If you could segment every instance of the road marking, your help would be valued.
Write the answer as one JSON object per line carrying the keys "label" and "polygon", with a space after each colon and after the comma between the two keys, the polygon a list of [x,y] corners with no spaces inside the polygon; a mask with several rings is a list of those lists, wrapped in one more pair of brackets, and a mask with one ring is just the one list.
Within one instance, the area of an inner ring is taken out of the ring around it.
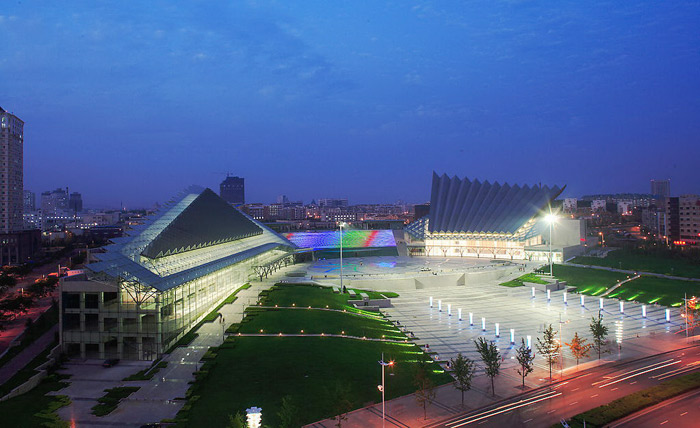
{"label": "road marking", "polygon": [[569,406],[574,405],[578,403],[578,401],[574,402],[573,402],[569,404]]}
{"label": "road marking", "polygon": [[638,381],[634,381],[629,384],[631,385],[638,383],[636,382]]}
{"label": "road marking", "polygon": [[618,387],[614,387],[616,388],[612,388],[611,391],[614,391],[620,388]]}
{"label": "road marking", "polygon": [[669,420],[666,420],[662,422],[661,421],[660,425],[666,424],[668,421]]}
{"label": "road marking", "polygon": [[523,421],[523,423],[527,423],[533,420],[531,417],[530,419]]}
{"label": "road marking", "polygon": [[662,363],[666,363],[665,364],[651,368],[647,368],[652,366],[646,366],[646,370],[636,373],[633,372],[638,371],[636,370],[632,372],[627,372],[630,373],[634,373],[627,376],[616,380],[605,383],[602,385],[598,386],[598,388],[603,388],[612,385],[616,383],[621,382],[634,377],[653,371],[675,364],[680,363],[680,360],[675,361],[671,360],[668,360]]}
{"label": "road marking", "polygon": [[478,421],[523,407],[531,405],[541,401],[551,399],[561,395],[561,392],[550,391],[542,394],[502,406],[495,409],[492,409],[478,414],[455,420],[445,424],[447,427],[456,428]]}
{"label": "road marking", "polygon": [[683,416],[687,414],[689,412],[683,412],[685,413],[681,413],[680,416]]}
{"label": "road marking", "polygon": [[[611,380],[627,375],[648,369],[653,367],[663,365],[675,360],[671,359],[649,365],[630,371],[613,376],[604,376],[603,380],[592,383],[592,386],[599,385],[597,384],[605,383],[610,380]],[[628,377],[634,377],[630,376]]]}
{"label": "road marking", "polygon": [[551,410],[546,413],[549,414],[550,414],[556,411],[556,408],[555,410]]}
{"label": "road marking", "polygon": [[590,397],[591,398],[593,398],[598,396],[600,394],[595,394]]}
{"label": "road marking", "polygon": [[576,388],[572,390],[572,392],[576,391],[580,389],[580,387],[578,388]]}

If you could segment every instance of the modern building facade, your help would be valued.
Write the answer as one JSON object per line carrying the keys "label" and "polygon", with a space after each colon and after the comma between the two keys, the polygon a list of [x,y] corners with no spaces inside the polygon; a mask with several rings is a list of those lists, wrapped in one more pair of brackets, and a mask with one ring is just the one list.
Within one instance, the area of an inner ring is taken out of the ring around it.
{"label": "modern building facade", "polygon": [[406,230],[411,238],[420,244],[408,246],[411,253],[439,257],[483,257],[512,260],[549,260],[549,243],[552,242],[552,251],[555,261],[561,260],[567,255],[582,250],[581,244],[585,238],[585,223],[581,220],[559,218],[552,226],[551,238],[544,216],[550,213],[550,204],[564,189],[557,186],[525,186],[483,182],[433,173],[430,210],[428,215],[408,225]]}
{"label": "modern building facade", "polygon": [[220,183],[220,196],[227,202],[234,205],[238,205],[245,204],[245,178],[234,176],[227,176],[225,180]]}
{"label": "modern building facade", "polygon": [[33,213],[36,209],[36,195],[33,191],[25,190],[23,192],[23,213],[26,214]]}
{"label": "modern building facade", "polygon": [[6,111],[0,107],[0,227],[0,233],[11,233],[21,231],[23,227],[24,198],[23,189],[23,155],[24,137],[23,133],[24,122],[16,116]]}
{"label": "modern building facade", "polygon": [[126,232],[126,236],[113,239],[113,244],[104,247],[105,252],[93,254],[99,261],[86,266],[85,272],[61,279],[60,316],[61,346],[70,356],[84,358],[115,358],[150,360],[157,358],[178,340],[235,290],[246,283],[283,265],[293,262],[295,246],[286,239],[237,210],[209,189],[191,188],[184,192],[143,223]]}
{"label": "modern building facade", "polygon": [[666,179],[662,180],[651,180],[650,185],[651,183],[651,195],[658,199],[662,200],[671,196],[670,185],[670,179]]}
{"label": "modern building facade", "polygon": [[52,191],[41,192],[41,208],[43,216],[66,214],[70,212],[69,205],[69,196],[67,188],[58,188]]}

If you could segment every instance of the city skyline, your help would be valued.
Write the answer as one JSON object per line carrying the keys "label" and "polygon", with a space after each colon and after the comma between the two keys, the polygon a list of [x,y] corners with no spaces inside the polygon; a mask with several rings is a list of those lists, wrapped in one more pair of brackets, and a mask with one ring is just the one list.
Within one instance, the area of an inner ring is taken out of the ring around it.
{"label": "city skyline", "polygon": [[400,199],[417,203],[427,201],[430,190],[426,183],[432,171],[474,179],[524,184],[568,185],[562,197],[596,193],[647,192],[650,178],[672,178],[674,194],[696,193],[700,104],[700,60],[695,22],[700,18],[700,5],[692,3],[561,4],[554,10],[539,2],[503,2],[483,4],[400,4],[242,3],[191,7],[192,2],[158,3],[151,8],[121,3],[50,5],[27,2],[8,4],[0,16],[0,35],[6,42],[6,56],[0,63],[2,107],[26,122],[25,188],[38,194],[59,185],[81,191],[87,205],[149,207],[195,183],[215,190],[228,172],[245,178],[249,201],[270,202],[282,193],[306,201],[320,197],[346,197],[353,203],[377,203]]}

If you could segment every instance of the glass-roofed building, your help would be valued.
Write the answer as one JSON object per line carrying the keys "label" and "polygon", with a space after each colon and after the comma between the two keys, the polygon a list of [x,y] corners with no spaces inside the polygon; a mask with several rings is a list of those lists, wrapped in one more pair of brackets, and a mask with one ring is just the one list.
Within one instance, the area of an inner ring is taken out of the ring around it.
{"label": "glass-roofed building", "polygon": [[[408,225],[405,230],[412,242],[409,248],[412,254],[443,257],[483,257],[512,260],[549,260],[549,225],[545,223],[544,216],[550,213],[550,203],[563,192],[563,188],[557,187],[501,184],[437,174],[433,173],[429,214]],[[561,260],[568,253],[574,254],[580,250],[585,239],[585,223],[578,220],[559,218],[553,226],[552,239],[552,253],[555,260]]]}
{"label": "glass-roofed building", "polygon": [[293,262],[295,245],[228,204],[211,190],[193,187],[180,194],[142,224],[128,231],[125,237],[117,238],[100,253],[92,254],[98,261],[87,265],[84,272],[64,277],[61,281],[60,324],[61,345],[67,354],[84,358],[115,358],[149,360],[157,358],[235,290],[262,272],[268,273],[276,268]]}

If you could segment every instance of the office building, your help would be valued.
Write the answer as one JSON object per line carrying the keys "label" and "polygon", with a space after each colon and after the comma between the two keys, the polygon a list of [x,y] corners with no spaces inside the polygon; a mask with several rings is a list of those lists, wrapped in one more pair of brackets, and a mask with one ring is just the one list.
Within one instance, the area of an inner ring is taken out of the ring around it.
{"label": "office building", "polygon": [[41,192],[41,208],[43,216],[54,216],[69,213],[69,197],[67,189],[58,188],[52,191]]}
{"label": "office building", "polygon": [[81,194],[77,192],[70,193],[68,204],[69,211],[76,213],[82,212],[83,208],[83,203]]}
{"label": "office building", "polygon": [[651,195],[656,198],[662,200],[671,196],[670,187],[670,179],[663,180],[651,180]]}
{"label": "office building", "polygon": [[33,213],[36,209],[36,195],[33,191],[25,190],[23,192],[23,213],[28,214]]}
{"label": "office building", "polygon": [[244,178],[235,176],[227,176],[225,180],[220,183],[220,196],[227,202],[234,205],[240,205],[245,203],[245,187]]}
{"label": "office building", "polygon": [[1,160],[0,165],[0,233],[11,233],[23,230],[24,195],[23,190],[23,130],[24,122],[16,116],[6,111],[0,107],[0,156]]}

